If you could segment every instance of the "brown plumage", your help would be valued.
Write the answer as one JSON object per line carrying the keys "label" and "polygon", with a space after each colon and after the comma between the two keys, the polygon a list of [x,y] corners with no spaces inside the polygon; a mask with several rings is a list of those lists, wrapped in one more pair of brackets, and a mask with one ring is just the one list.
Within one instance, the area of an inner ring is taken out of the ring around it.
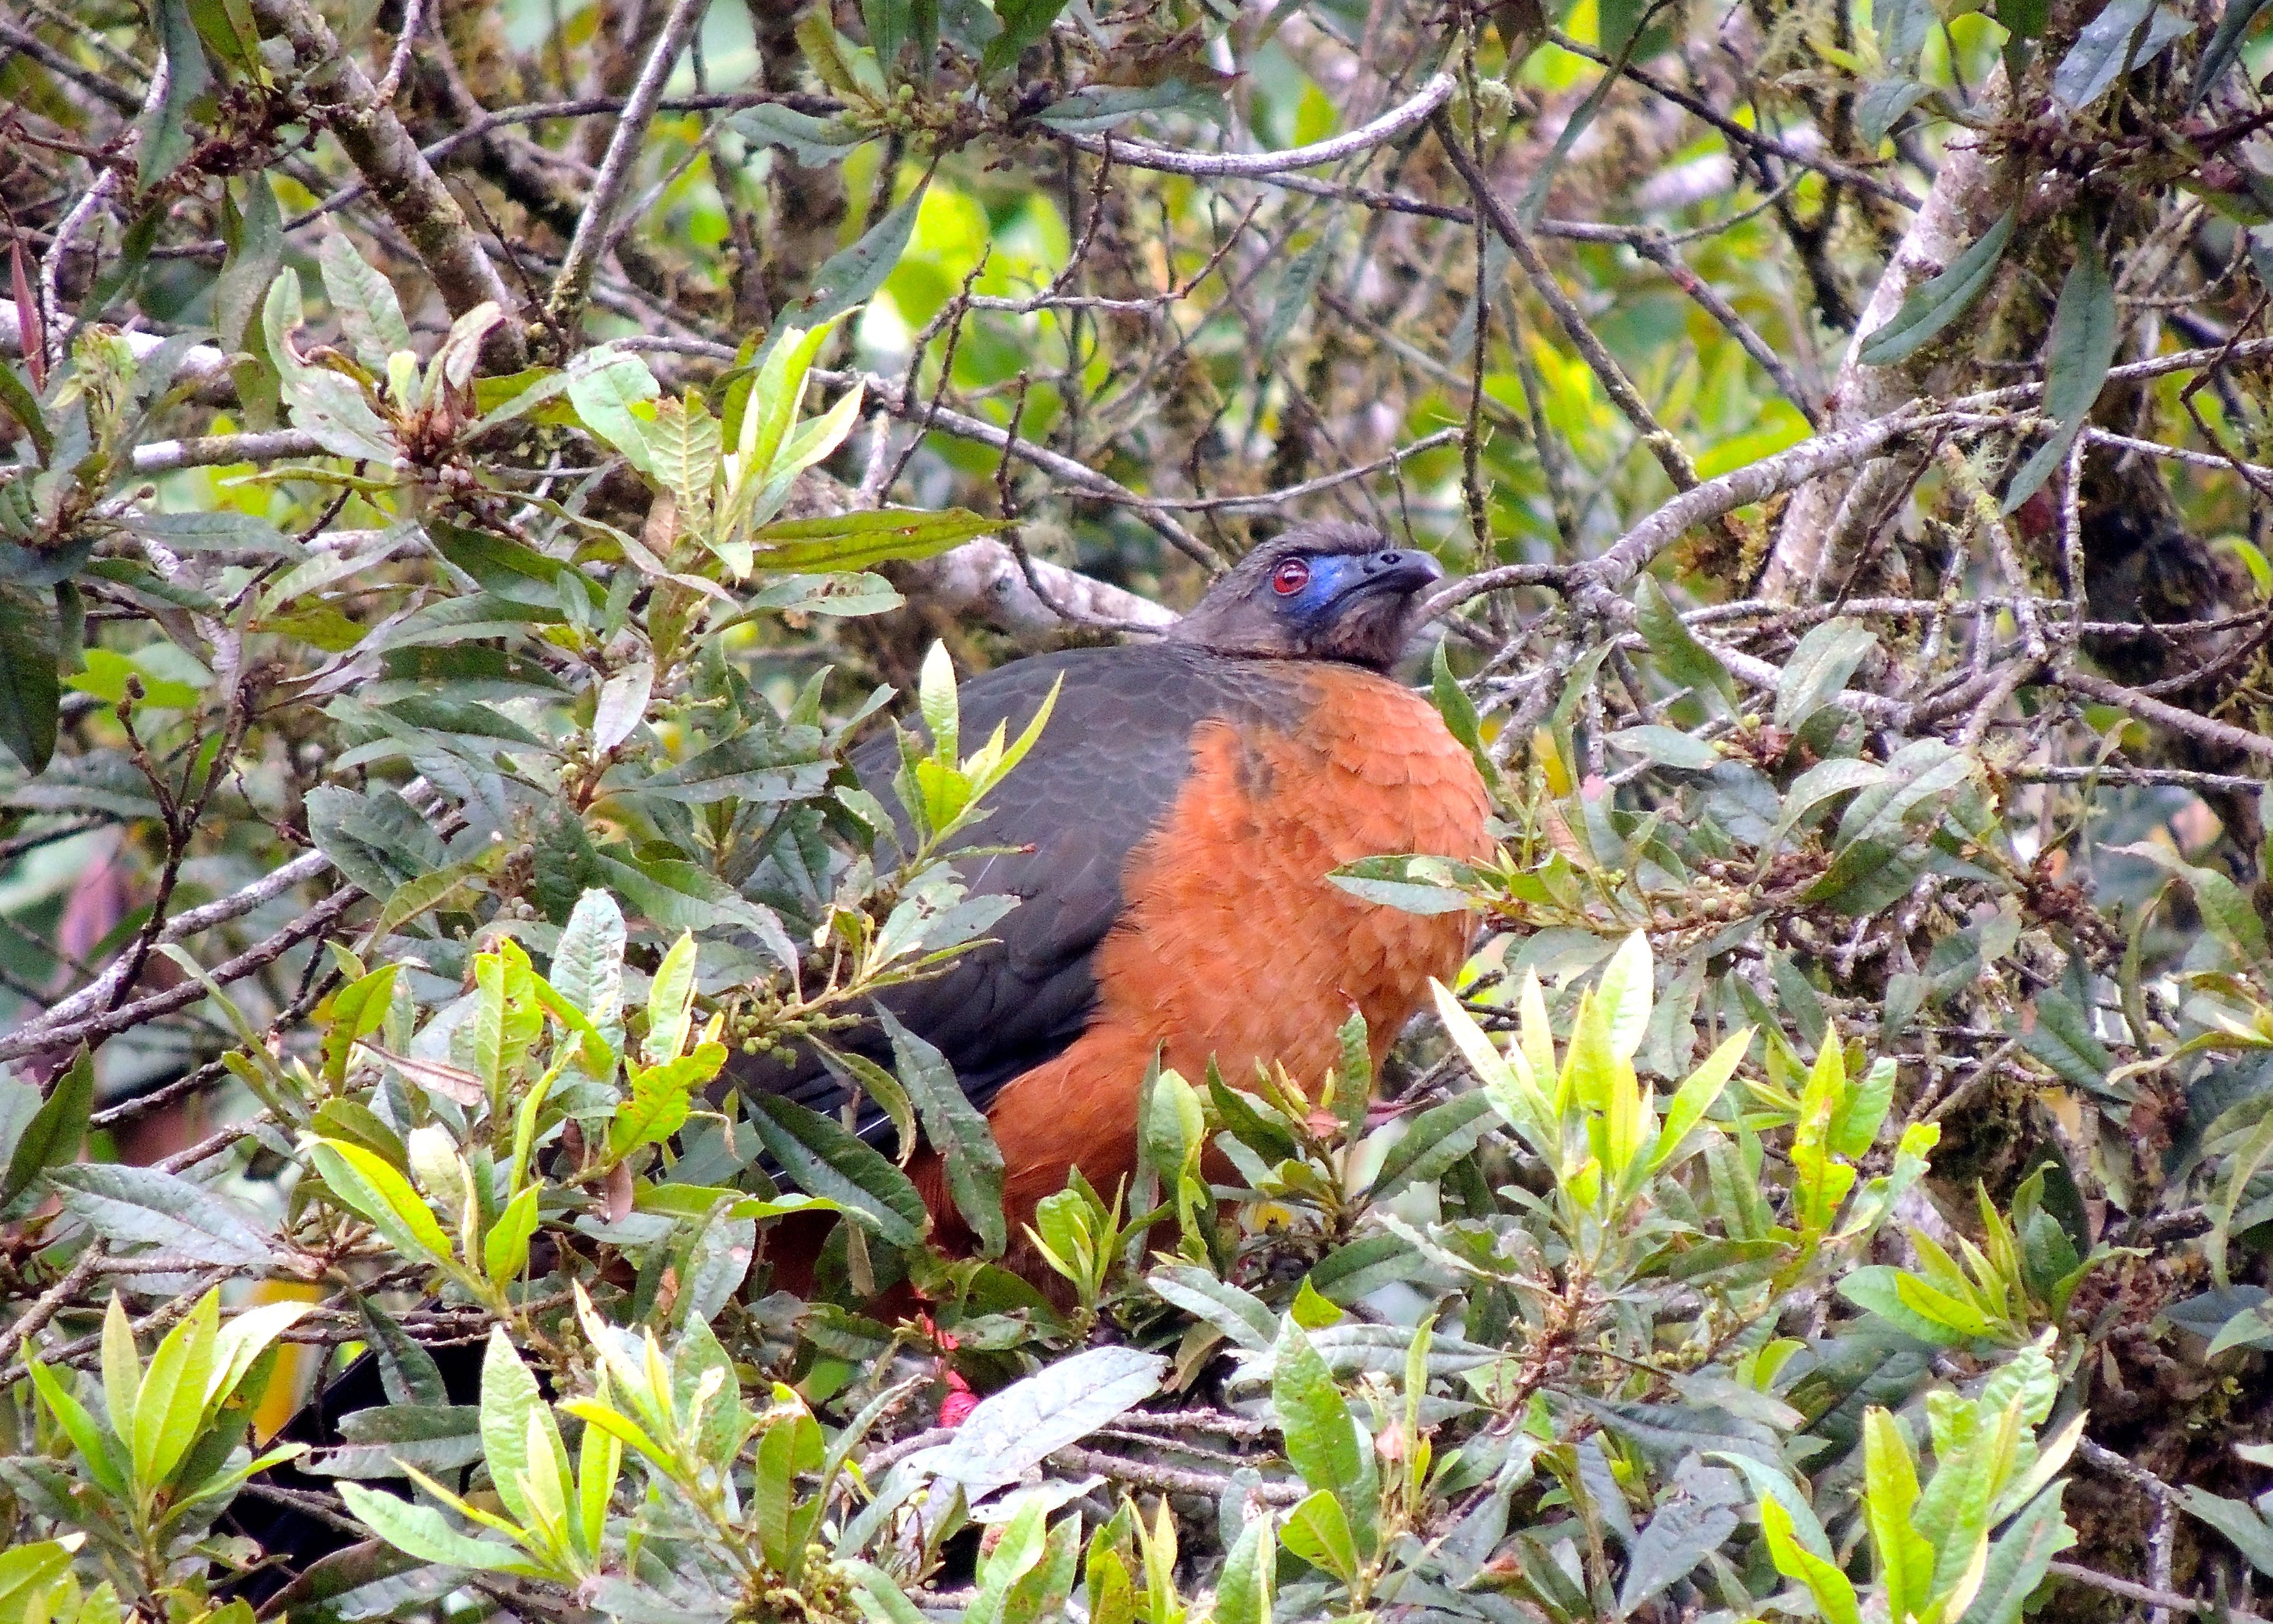
{"label": "brown plumage", "polygon": [[[1429,979],[1456,972],[1467,945],[1467,916],[1419,917],[1357,900],[1326,879],[1331,870],[1366,856],[1415,852],[1474,860],[1489,853],[1485,791],[1472,760],[1427,702],[1384,675],[1410,638],[1420,594],[1442,575],[1434,560],[1355,525],[1300,527],[1251,553],[1161,642],[1019,661],[963,688],[965,737],[1030,717],[1053,684],[1061,685],[1053,716],[1033,752],[992,797],[993,813],[973,838],[1032,851],[975,860],[965,878],[974,891],[1020,896],[987,947],[934,981],[889,992],[878,1001],[945,1054],[970,1097],[985,1108],[1005,1160],[1005,1199],[1014,1238],[1074,1167],[1106,1192],[1134,1169],[1136,1096],[1152,1054],[1196,1079],[1212,1059],[1235,1085],[1273,1060],[1313,1086],[1333,1059],[1338,1028],[1354,1008],[1366,1015],[1377,1060],[1423,998]],[[839,1083],[816,1063],[748,1080],[817,1111],[840,1104]],[[820,1225],[774,1231],[769,1252],[791,1290],[804,1285]],[[911,1165],[943,1241],[969,1239],[927,1150]],[[881,790],[895,760],[887,739],[855,757],[863,779]]]}

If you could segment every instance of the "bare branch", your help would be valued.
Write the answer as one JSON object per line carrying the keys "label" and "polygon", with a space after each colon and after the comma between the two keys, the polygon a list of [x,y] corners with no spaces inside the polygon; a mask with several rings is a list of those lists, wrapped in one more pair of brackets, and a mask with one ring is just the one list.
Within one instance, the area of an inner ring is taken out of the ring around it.
{"label": "bare branch", "polygon": [[564,329],[576,326],[614,213],[634,174],[642,141],[674,65],[708,9],[708,0],[676,0],[623,109],[591,191],[555,279],[546,304],[549,319]]}
{"label": "bare branch", "polygon": [[981,538],[934,557],[897,566],[893,579],[907,594],[954,616],[971,615],[998,629],[1016,633],[1037,633],[1058,630],[1066,624],[1053,604],[1063,604],[1087,617],[1164,630],[1179,617],[1173,611],[1136,595],[1044,560],[1031,560],[1031,566],[1047,591],[1049,602],[1032,590],[1010,549],[1001,542]]}
{"label": "bare branch", "polygon": [[[1835,379],[1828,403],[1831,427],[1839,430],[1881,417],[1925,393],[1940,354],[1931,343],[1902,362],[1882,367],[1865,364],[1859,353],[1867,339],[1894,318],[1912,290],[1942,270],[1962,249],[1980,236],[2011,202],[2015,174],[2011,165],[1992,165],[1979,138],[1961,136],[1947,146],[1928,197],[1897,247],[1860,318]],[[1794,601],[1843,577],[1849,555],[1863,537],[1842,533],[1840,546],[1832,544],[1843,504],[1859,529],[1887,507],[1889,496],[1906,489],[1916,473],[1880,463],[1857,479],[1832,479],[1797,493],[1782,518],[1759,591],[1775,601]],[[1984,86],[1983,105],[2000,105],[2008,96],[2001,64]]]}
{"label": "bare branch", "polygon": [[323,446],[314,436],[294,429],[263,432],[199,437],[186,439],[148,442],[134,448],[131,462],[135,474],[154,474],[195,467],[222,466],[240,462],[266,462],[325,454]]}
{"label": "bare branch", "polygon": [[2071,670],[2059,674],[2059,685],[2076,693],[2117,707],[2142,721],[2273,764],[2273,738],[2172,705],[2099,677]]}
{"label": "bare branch", "polygon": [[392,110],[376,104],[376,87],[305,0],[252,0],[254,13],[265,32],[283,36],[325,120],[396,227],[409,242],[454,316],[462,314],[486,301],[494,302],[510,318],[491,328],[483,345],[484,363],[498,372],[519,368],[527,353],[521,325],[511,318],[520,303],[485,253],[470,222]]}
{"label": "bare branch", "polygon": [[[204,981],[190,979],[178,985],[94,1016],[67,1024],[56,1024],[52,1015],[24,1025],[0,1039],[0,1060],[12,1059],[49,1049],[66,1049],[121,1032],[187,1007],[208,995]],[[242,978],[277,961],[294,947],[332,930],[364,893],[351,886],[345,886],[263,942],[207,970],[206,977],[217,987]]]}
{"label": "bare branch", "polygon": [[1677,438],[1663,427],[1572,301],[1564,294],[1523,227],[1499,200],[1491,183],[1441,112],[1432,120],[1441,145],[1472,193],[1487,222],[1505,244],[1618,410],[1634,428],[1648,451],[1678,490],[1688,490],[1698,484],[1694,464]]}
{"label": "bare branch", "polygon": [[122,113],[133,114],[140,109],[140,97],[136,92],[79,63],[6,16],[0,14],[0,43],[24,53]]}
{"label": "bare branch", "polygon": [[1129,167],[1210,178],[1266,176],[1336,162],[1385,146],[1430,119],[1451,98],[1457,86],[1450,74],[1440,72],[1432,77],[1412,98],[1358,129],[1310,145],[1276,152],[1214,154],[1182,151],[1132,140],[1054,132],[1057,139],[1078,150]]}

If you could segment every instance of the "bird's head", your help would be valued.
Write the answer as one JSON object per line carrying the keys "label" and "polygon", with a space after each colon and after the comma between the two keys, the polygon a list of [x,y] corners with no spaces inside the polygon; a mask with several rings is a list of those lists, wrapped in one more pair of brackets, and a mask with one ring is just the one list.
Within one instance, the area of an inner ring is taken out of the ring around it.
{"label": "bird's head", "polygon": [[1397,545],[1370,528],[1341,520],[1302,524],[1257,548],[1218,580],[1200,602],[1167,633],[1169,639],[1233,655],[1338,661],[1385,672],[1395,662],[1415,627],[1422,593],[1444,574],[1436,559],[1416,548]]}

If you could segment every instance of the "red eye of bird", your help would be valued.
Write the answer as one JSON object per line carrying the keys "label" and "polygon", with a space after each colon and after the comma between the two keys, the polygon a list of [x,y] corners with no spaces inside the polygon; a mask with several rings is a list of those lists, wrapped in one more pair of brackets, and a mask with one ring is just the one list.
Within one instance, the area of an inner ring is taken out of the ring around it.
{"label": "red eye of bird", "polygon": [[1280,562],[1272,574],[1272,584],[1275,592],[1282,595],[1290,595],[1300,592],[1309,584],[1311,573],[1309,565],[1300,558],[1290,558]]}

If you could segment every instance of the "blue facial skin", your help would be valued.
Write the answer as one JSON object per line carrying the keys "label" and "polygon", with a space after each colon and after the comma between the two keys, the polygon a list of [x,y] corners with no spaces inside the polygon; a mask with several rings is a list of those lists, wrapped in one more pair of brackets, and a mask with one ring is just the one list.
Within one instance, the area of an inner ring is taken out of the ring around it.
{"label": "blue facial skin", "polygon": [[1295,593],[1279,593],[1275,575],[1267,592],[1282,612],[1305,630],[1323,626],[1359,601],[1377,593],[1410,593],[1441,578],[1444,571],[1429,555],[1418,550],[1402,548],[1361,554],[1306,555],[1302,559],[1309,570],[1309,580]]}

